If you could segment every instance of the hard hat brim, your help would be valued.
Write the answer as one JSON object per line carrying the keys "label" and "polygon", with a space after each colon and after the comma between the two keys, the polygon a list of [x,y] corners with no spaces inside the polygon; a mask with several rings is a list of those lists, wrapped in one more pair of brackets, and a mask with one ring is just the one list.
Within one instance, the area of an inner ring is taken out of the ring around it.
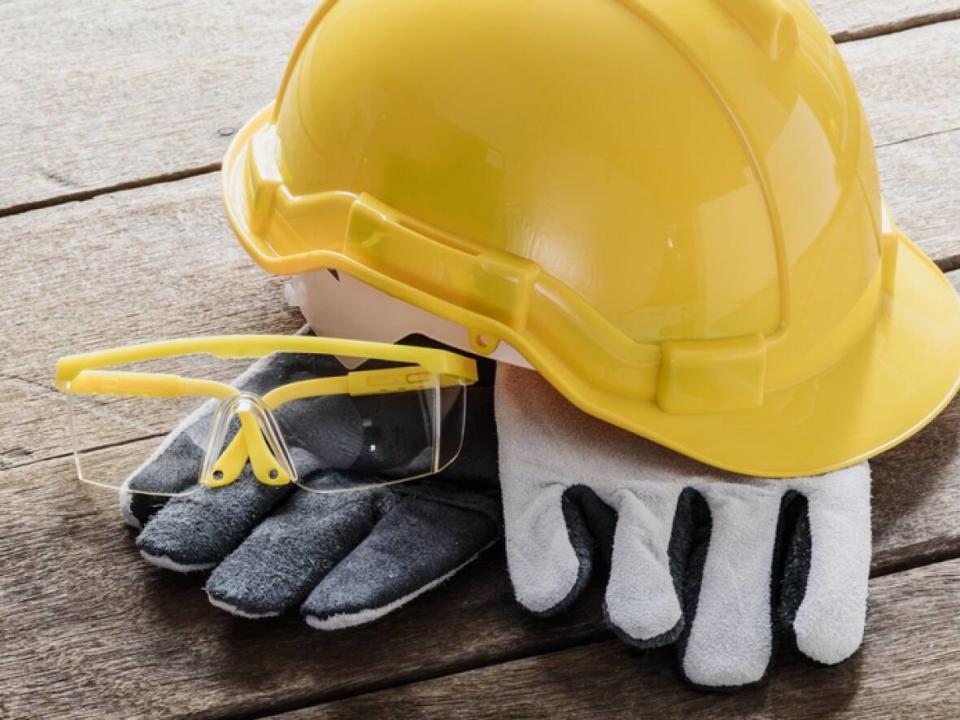
{"label": "hard hat brim", "polygon": [[673,415],[661,412],[654,403],[637,409],[634,431],[705,463],[747,475],[762,477],[813,476],[853,465],[894,447],[927,426],[952,400],[960,387],[960,304],[954,287],[933,263],[901,233],[894,294],[885,296],[875,327],[841,362],[809,380],[781,390],[766,393],[761,408],[718,415]]}
{"label": "hard hat brim", "polygon": [[510,344],[575,405],[588,413],[710,465],[745,475],[774,478],[817,475],[855,464],[895,446],[923,428],[947,406],[960,387],[960,302],[953,287],[936,265],[904,235],[896,229],[897,259],[891,292],[885,292],[878,317],[870,332],[838,363],[804,382],[764,393],[762,405],[756,409],[707,414],[672,414],[663,411],[655,401],[616,396],[588,384],[537,339],[448,303],[373,270],[351,258],[328,250],[291,256],[252,229],[247,156],[250,136],[271,121],[273,105],[260,111],[235,138],[224,160],[222,182],[227,215],[241,244],[259,265],[276,274],[293,274],[326,268],[342,270],[386,293],[452,321],[492,334]]}

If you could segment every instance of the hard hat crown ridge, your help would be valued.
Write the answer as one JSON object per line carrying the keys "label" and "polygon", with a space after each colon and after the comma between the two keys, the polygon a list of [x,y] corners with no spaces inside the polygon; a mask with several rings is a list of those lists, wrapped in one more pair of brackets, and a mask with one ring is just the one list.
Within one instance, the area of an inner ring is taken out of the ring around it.
{"label": "hard hat crown ridge", "polygon": [[[332,0],[321,5],[295,49],[277,98],[236,137],[223,166],[227,211],[242,243],[261,265],[283,275],[332,268],[465,329],[471,350],[489,354],[505,341],[580,408],[701,460],[747,474],[777,476],[819,473],[857,462],[912,434],[951,398],[960,374],[960,318],[955,293],[936,268],[895,228],[881,202],[872,139],[854,85],[827,31],[802,0],[565,0],[549,3],[530,0]],[[900,372],[917,361],[906,343],[927,348],[933,372]]]}

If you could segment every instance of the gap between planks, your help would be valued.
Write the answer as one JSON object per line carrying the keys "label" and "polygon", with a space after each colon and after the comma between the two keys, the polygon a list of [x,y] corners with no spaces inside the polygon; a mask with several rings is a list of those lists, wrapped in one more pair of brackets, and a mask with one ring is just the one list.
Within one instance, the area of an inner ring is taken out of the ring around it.
{"label": "gap between planks", "polygon": [[836,32],[833,36],[836,44],[868,39],[944,22],[960,19],[960,8],[925,14],[888,23],[881,23],[853,30]]}
{"label": "gap between planks", "polygon": [[137,179],[78,192],[65,194],[13,205],[6,208],[0,208],[0,218],[17,215],[36,210],[44,209],[72,202],[81,202],[96,198],[104,195],[156,185],[176,182],[186,179],[217,172],[221,169],[221,163],[217,162],[164,174]]}

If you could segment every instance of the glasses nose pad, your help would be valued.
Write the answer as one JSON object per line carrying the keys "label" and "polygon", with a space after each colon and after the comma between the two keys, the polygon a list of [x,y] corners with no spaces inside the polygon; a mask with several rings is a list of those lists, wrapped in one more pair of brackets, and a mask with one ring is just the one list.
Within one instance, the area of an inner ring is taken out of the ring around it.
{"label": "glasses nose pad", "polygon": [[[281,486],[298,481],[295,467],[279,426],[272,411],[260,397],[247,393],[242,393],[222,402],[213,417],[199,482],[208,487],[221,487],[233,483],[240,475],[248,459],[258,481],[267,485]],[[234,416],[238,419],[241,427],[224,450],[224,444]]]}

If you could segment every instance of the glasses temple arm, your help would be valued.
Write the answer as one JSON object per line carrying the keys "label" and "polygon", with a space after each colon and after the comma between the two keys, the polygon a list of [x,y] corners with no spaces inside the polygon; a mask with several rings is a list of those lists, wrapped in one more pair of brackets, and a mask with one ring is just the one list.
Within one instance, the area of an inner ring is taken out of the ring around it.
{"label": "glasses temple arm", "polygon": [[190,396],[224,399],[236,395],[239,391],[227,384],[215,381],[186,378],[177,375],[115,371],[100,371],[89,370],[81,372],[70,381],[57,381],[57,388],[71,394],[92,394],[145,397],[164,397],[168,398]]}
{"label": "glasses temple arm", "polygon": [[264,395],[264,400],[271,409],[275,409],[286,403],[297,400],[328,395],[344,394],[354,396],[409,392],[436,389],[439,378],[439,387],[448,387],[465,384],[473,384],[471,379],[444,375],[438,376],[418,366],[407,366],[387,369],[351,371],[344,376],[311,379],[288,384],[277,388]]}
{"label": "glasses temple arm", "polygon": [[156,342],[62,357],[57,361],[56,378],[58,385],[71,381],[84,370],[194,354],[209,354],[219,358],[258,358],[279,352],[321,354],[377,359],[415,364],[429,368],[438,374],[455,374],[469,380],[476,380],[476,364],[472,359],[455,353],[439,349],[307,336],[249,336],[239,335],[187,338]]}

